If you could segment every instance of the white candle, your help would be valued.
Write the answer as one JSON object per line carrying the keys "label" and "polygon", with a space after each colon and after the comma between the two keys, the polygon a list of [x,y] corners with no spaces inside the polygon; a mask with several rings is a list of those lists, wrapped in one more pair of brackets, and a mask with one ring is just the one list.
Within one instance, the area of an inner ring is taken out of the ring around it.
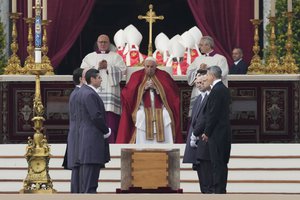
{"label": "white candle", "polygon": [[28,13],[27,11],[28,16],[26,17],[31,18],[32,18],[32,0],[28,0],[27,9]]}
{"label": "white candle", "polygon": [[288,0],[288,12],[292,12],[292,0]]}
{"label": "white candle", "polygon": [[43,4],[42,5],[43,7],[42,12],[43,10],[42,15],[42,20],[47,20],[47,0],[43,0]]}
{"label": "white candle", "polygon": [[16,0],[12,0],[12,13],[16,13],[17,7]]}
{"label": "white candle", "polygon": [[254,19],[259,19],[259,0],[255,0],[254,5]]}
{"label": "white candle", "polygon": [[271,17],[275,17],[275,13],[276,11],[275,7],[276,3],[276,0],[271,0],[271,14],[270,12]]}
{"label": "white candle", "polygon": [[35,63],[41,63],[41,50],[39,49],[35,49]]}

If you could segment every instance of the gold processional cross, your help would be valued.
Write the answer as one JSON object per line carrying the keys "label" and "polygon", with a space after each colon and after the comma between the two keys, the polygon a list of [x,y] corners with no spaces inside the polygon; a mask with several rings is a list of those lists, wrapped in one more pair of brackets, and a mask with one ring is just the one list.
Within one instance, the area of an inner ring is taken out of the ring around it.
{"label": "gold processional cross", "polygon": [[139,15],[138,18],[139,19],[141,20],[144,19],[149,23],[149,37],[148,52],[148,56],[152,56],[152,24],[156,22],[156,20],[163,20],[164,18],[164,16],[156,16],[156,14],[153,10],[153,6],[151,3],[149,6],[149,11],[147,11],[146,16]]}

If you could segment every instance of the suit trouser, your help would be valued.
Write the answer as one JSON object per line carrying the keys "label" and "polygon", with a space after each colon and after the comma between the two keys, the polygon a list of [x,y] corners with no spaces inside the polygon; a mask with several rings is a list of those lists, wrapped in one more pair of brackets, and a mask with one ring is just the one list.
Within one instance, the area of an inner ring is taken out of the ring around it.
{"label": "suit trouser", "polygon": [[200,163],[196,165],[196,168],[198,176],[199,183],[200,185],[200,189],[202,193],[207,194],[213,193],[213,183],[212,170],[211,161],[209,160],[200,160],[199,159]]}
{"label": "suit trouser", "polygon": [[97,193],[98,182],[100,171],[101,165],[95,164],[84,164],[80,165],[80,193]]}
{"label": "suit trouser", "polygon": [[228,171],[227,163],[226,163],[221,160],[217,160],[213,162],[212,163],[213,179],[214,193],[221,194],[226,193],[226,187],[227,183]]}
{"label": "suit trouser", "polygon": [[80,170],[79,166],[74,167],[72,168],[71,177],[71,193],[78,193],[80,192],[80,188],[79,185],[80,187],[79,176],[79,168]]}

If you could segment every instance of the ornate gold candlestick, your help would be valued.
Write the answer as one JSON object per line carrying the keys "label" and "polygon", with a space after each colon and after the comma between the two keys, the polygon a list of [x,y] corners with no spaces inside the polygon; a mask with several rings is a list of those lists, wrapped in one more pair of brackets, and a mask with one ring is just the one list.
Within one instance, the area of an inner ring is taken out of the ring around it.
{"label": "ornate gold candlestick", "polygon": [[28,172],[26,177],[23,183],[23,188],[19,193],[56,193],[56,190],[53,189],[52,181],[49,175],[50,148],[47,141],[46,136],[43,135],[43,129],[44,131],[43,123],[45,120],[43,116],[44,114],[44,108],[42,102],[41,96],[40,81],[40,75],[44,75],[47,71],[43,67],[41,62],[40,53],[40,49],[42,40],[41,35],[41,0],[36,0],[35,15],[35,50],[37,55],[35,55],[35,63],[34,68],[30,69],[30,73],[36,75],[35,86],[35,96],[33,102],[33,116],[32,120],[34,124],[33,128],[35,131],[33,137],[33,139],[29,137],[28,140],[28,145],[26,149],[26,154],[25,154],[28,165]]}
{"label": "ornate gold candlestick", "polygon": [[34,22],[34,18],[25,18],[25,21],[28,25],[28,38],[27,36],[28,42],[27,51],[28,55],[25,61],[24,68],[23,67],[24,74],[30,74],[30,70],[34,68],[35,66],[34,56],[34,52],[33,39],[32,26]]}
{"label": "ornate gold candlestick", "polygon": [[284,73],[293,74],[294,74],[298,73],[299,69],[293,56],[292,51],[293,47],[292,38],[293,35],[292,30],[292,23],[293,13],[291,12],[286,12],[285,15],[287,16],[288,22],[287,39],[285,46],[285,47],[287,51],[285,56],[283,59],[283,64],[282,62]]}
{"label": "ornate gold candlestick", "polygon": [[254,54],[254,55],[251,60],[250,65],[248,68],[248,70],[247,74],[263,74],[264,72],[264,71],[260,56],[258,55],[260,51],[260,47],[258,43],[259,41],[258,27],[262,21],[263,20],[256,19],[252,19],[250,20],[254,26],[254,47],[253,45],[252,50]]}
{"label": "ornate gold candlestick", "polygon": [[25,156],[28,163],[28,173],[26,178],[23,184],[23,188],[19,193],[54,193],[57,191],[53,189],[52,181],[49,175],[50,148],[47,141],[46,136],[43,135],[43,123],[45,120],[43,116],[44,114],[44,109],[41,98],[40,85],[40,76],[47,72],[41,68],[41,64],[37,63],[34,68],[29,72],[36,75],[35,88],[35,95],[33,103],[33,116],[32,120],[34,123],[34,128],[35,132],[32,139],[30,136],[28,139],[28,145],[26,149],[26,154]]}
{"label": "ornate gold candlestick", "polygon": [[12,42],[10,46],[12,53],[8,61],[8,63],[5,69],[4,74],[19,74],[21,71],[22,73],[21,63],[19,58],[17,54],[16,54],[18,50],[17,36],[18,36],[16,25],[17,20],[18,20],[21,15],[21,13],[11,13],[10,15],[10,19],[12,19]]}
{"label": "ornate gold candlestick", "polygon": [[269,17],[271,28],[270,36],[269,45],[268,49],[269,47],[270,54],[267,60],[266,65],[266,73],[273,74],[278,74],[282,73],[282,69],[280,67],[279,60],[277,57],[276,53],[277,48],[275,44],[276,37],[275,32],[275,28],[276,18],[274,17]]}
{"label": "ornate gold candlestick", "polygon": [[47,25],[52,21],[50,20],[43,20],[42,23],[43,34],[42,39],[42,44],[43,44],[41,49],[42,53],[42,68],[46,70],[46,75],[54,75],[53,68],[51,64],[51,62],[47,55],[48,51],[47,40]]}
{"label": "ornate gold candlestick", "polygon": [[153,6],[151,3],[149,6],[149,11],[147,11],[146,16],[139,15],[138,18],[139,19],[141,20],[144,19],[149,23],[149,37],[148,52],[148,56],[152,56],[153,51],[152,48],[152,24],[156,22],[156,20],[163,20],[164,18],[164,16],[156,16],[156,14],[153,10]]}

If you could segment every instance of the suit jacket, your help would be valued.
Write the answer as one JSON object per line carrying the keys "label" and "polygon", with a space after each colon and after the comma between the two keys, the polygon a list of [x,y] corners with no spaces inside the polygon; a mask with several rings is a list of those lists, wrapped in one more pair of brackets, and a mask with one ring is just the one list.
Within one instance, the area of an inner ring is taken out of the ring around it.
{"label": "suit jacket", "polygon": [[[202,102],[202,97],[203,96],[199,95],[196,100],[192,109],[191,124],[189,130],[188,136],[186,141],[186,145],[183,159],[183,163],[191,163],[195,164],[198,158],[199,159],[209,159],[209,156],[208,145],[203,142],[203,141],[199,140],[197,144],[199,148],[194,148],[190,146],[190,137],[192,133],[197,134],[203,133],[204,130],[203,123],[205,124],[204,113],[204,109],[207,101],[207,97],[205,97]],[[201,133],[201,127],[203,127]],[[200,131],[199,133],[197,132]]]}
{"label": "suit jacket", "polygon": [[90,87],[86,85],[83,85],[80,90],[78,94],[79,108],[79,118],[80,122],[79,131],[79,160],[80,164],[98,164],[103,165],[110,160],[109,145],[107,139],[104,139],[104,134],[108,134],[109,130],[106,124],[105,114],[105,110],[103,102],[97,93]]}
{"label": "suit jacket", "polygon": [[78,92],[80,89],[79,87],[75,87],[75,88],[71,94],[69,100],[69,129],[67,143],[66,153],[65,154],[63,167],[70,169],[76,166],[78,166],[78,142],[79,138],[78,137],[79,123],[77,115],[78,102],[77,97]]}
{"label": "suit jacket", "polygon": [[247,74],[248,66],[248,64],[242,59],[237,65],[233,64],[234,65],[231,65],[229,72],[229,74]]}
{"label": "suit jacket", "polygon": [[220,159],[227,163],[228,163],[230,155],[231,143],[231,133],[229,117],[229,108],[231,100],[229,89],[221,82],[216,83],[212,89],[208,97],[205,114],[206,121],[204,133],[205,132],[209,139],[208,140],[210,155],[212,161],[220,160]]}

